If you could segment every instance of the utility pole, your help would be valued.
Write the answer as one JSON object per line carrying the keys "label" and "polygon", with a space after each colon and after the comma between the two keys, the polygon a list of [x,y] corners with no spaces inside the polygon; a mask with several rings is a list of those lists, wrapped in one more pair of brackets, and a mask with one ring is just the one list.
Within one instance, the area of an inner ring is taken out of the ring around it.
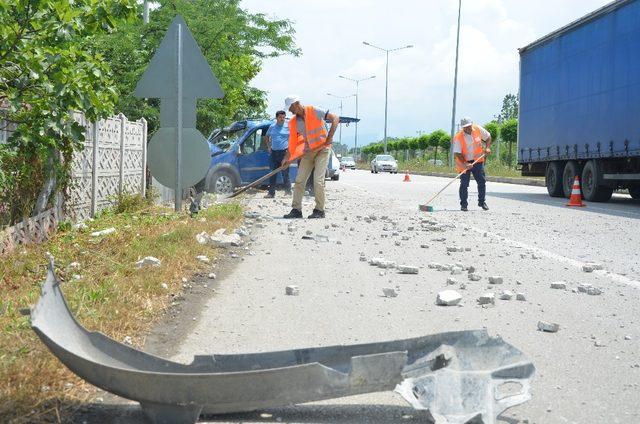
{"label": "utility pole", "polygon": [[149,2],[148,0],[144,0],[143,3],[143,22],[144,24],[148,24],[149,22]]}
{"label": "utility pole", "polygon": [[451,122],[450,162],[450,166],[453,167],[454,162],[453,147],[454,143],[453,138],[455,134],[455,126],[456,108],[457,86],[458,63],[459,49],[460,28],[461,8],[461,4],[462,0],[459,0],[459,9],[457,25],[456,55],[455,62],[454,82],[453,95],[452,117]]}
{"label": "utility pole", "polygon": [[355,133],[354,152],[355,160],[357,163],[358,157],[357,143],[358,139],[358,103],[359,83],[363,81],[375,78],[375,75],[366,78],[358,79],[349,78],[341,75],[340,74],[339,78],[349,80],[356,83],[356,91],[355,95],[356,109],[356,116]]}
{"label": "utility pole", "polygon": [[385,83],[385,115],[384,122],[384,153],[387,154],[387,128],[388,106],[388,80],[389,58],[389,52],[396,51],[413,47],[413,45],[405,45],[407,46],[391,49],[385,49],[367,42],[363,40],[363,44],[377,49],[386,52],[386,60]]}

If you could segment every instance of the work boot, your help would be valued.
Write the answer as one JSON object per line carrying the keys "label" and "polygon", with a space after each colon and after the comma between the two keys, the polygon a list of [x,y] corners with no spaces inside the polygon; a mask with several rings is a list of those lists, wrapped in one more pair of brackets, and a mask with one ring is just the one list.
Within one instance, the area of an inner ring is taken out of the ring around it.
{"label": "work boot", "polygon": [[482,209],[486,211],[490,209],[489,208],[487,204],[485,203],[487,202],[481,202],[483,203],[479,203],[478,206],[482,208]]}
{"label": "work boot", "polygon": [[263,197],[269,199],[271,198],[275,198],[275,193],[268,193],[268,194]]}
{"label": "work boot", "polygon": [[288,219],[292,219],[301,218],[303,217],[302,214],[301,210],[293,208],[289,213],[283,216],[283,218]]}
{"label": "work boot", "polygon": [[461,206],[461,211],[467,212],[468,211],[468,207],[466,206]]}
{"label": "work boot", "polygon": [[325,218],[325,212],[314,208],[312,214],[308,216],[309,219],[324,218]]}

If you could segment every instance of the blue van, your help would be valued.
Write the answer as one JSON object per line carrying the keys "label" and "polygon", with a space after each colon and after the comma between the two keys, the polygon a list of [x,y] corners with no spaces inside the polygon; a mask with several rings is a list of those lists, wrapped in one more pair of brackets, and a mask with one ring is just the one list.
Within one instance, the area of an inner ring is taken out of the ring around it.
{"label": "blue van", "polygon": [[[270,160],[265,138],[268,129],[275,120],[244,120],[235,122],[227,127],[213,131],[208,140],[211,154],[211,161],[209,170],[205,179],[205,191],[212,193],[230,193],[237,187],[248,184],[267,174],[270,170]],[[334,180],[338,180],[339,166],[337,158],[333,153],[329,165],[330,171],[328,177]],[[288,168],[291,182],[296,180],[298,165],[294,163]],[[340,124],[355,122],[354,118],[340,117]],[[277,179],[277,184],[282,184],[282,176],[279,172]]]}

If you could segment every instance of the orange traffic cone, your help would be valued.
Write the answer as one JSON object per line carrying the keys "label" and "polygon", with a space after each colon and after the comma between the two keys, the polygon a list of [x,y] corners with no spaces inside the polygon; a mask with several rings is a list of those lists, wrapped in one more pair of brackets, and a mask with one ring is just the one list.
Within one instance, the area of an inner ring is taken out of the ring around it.
{"label": "orange traffic cone", "polygon": [[578,176],[575,176],[574,182],[569,202],[566,206],[575,206],[582,207],[586,206],[582,201],[580,186],[580,181]]}
{"label": "orange traffic cone", "polygon": [[410,177],[408,173],[408,169],[407,171],[406,169],[404,178],[403,182],[408,182],[412,181],[410,179]]}

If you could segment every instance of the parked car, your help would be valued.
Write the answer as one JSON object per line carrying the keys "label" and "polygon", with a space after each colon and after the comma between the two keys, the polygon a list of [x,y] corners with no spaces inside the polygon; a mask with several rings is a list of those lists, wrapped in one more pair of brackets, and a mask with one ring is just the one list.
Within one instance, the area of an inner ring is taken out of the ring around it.
{"label": "parked car", "polygon": [[[211,164],[205,180],[206,191],[216,193],[231,193],[237,186],[249,184],[271,171],[269,154],[265,140],[266,133],[273,120],[247,120],[236,122],[228,127],[216,130],[211,134],[208,140],[211,154]],[[294,181],[297,174],[297,164],[293,163],[289,168],[290,180]],[[282,183],[282,176],[280,172],[277,177],[277,185]]]}
{"label": "parked car", "polygon": [[371,162],[371,173],[388,172],[396,174],[398,169],[397,161],[390,155],[377,155]]}
{"label": "parked car", "polygon": [[353,157],[343,157],[340,159],[340,163],[343,167],[352,169],[356,169],[356,165],[355,161]]}
{"label": "parked car", "polygon": [[340,167],[341,163],[332,148],[331,154],[327,168],[325,178],[330,179],[335,181],[339,180],[340,174]]}

